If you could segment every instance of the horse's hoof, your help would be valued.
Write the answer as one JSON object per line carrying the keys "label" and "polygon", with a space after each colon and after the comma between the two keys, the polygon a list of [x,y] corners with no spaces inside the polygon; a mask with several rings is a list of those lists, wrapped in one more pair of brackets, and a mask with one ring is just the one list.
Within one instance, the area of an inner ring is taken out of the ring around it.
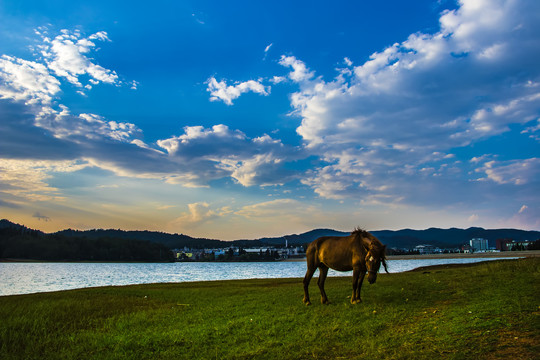
{"label": "horse's hoof", "polygon": [[311,304],[311,302],[309,301],[304,301],[304,303],[306,306],[310,306]]}
{"label": "horse's hoof", "polygon": [[327,299],[325,300],[321,300],[321,303],[324,305],[329,305],[330,303],[331,302]]}
{"label": "horse's hoof", "polygon": [[352,300],[351,303],[352,304],[358,304],[362,302],[362,300],[360,299],[354,299],[356,300]]}

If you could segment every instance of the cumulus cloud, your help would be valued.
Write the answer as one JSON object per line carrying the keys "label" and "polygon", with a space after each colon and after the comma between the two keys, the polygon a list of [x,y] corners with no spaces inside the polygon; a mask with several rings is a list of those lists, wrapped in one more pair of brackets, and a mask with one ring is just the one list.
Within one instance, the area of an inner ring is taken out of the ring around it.
{"label": "cumulus cloud", "polygon": [[[296,129],[310,152],[319,156],[325,165],[312,170],[303,182],[324,198],[364,197],[370,194],[397,194],[398,184],[394,176],[404,177],[414,173],[418,176],[450,174],[459,179],[467,171],[450,152],[454,149],[509,131],[511,124],[523,127],[525,133],[534,133],[536,127],[529,125],[537,120],[540,108],[539,69],[532,59],[540,57],[540,26],[534,15],[540,12],[540,4],[523,1],[498,1],[478,3],[474,1],[462,0],[458,9],[442,12],[440,19],[440,30],[434,34],[420,33],[411,34],[404,42],[392,44],[382,51],[372,54],[369,60],[353,68],[351,72],[341,71],[331,82],[319,77],[302,61],[292,56],[282,56],[280,64],[293,70],[288,75],[289,79],[299,84],[299,90],[290,97],[295,114],[301,117],[301,125]],[[491,180],[518,184],[524,179],[503,174],[504,166],[497,170],[485,168]],[[451,155],[442,159],[434,153]],[[345,65],[350,67],[354,64],[349,58]],[[517,165],[506,165],[517,171]],[[526,163],[530,166],[537,162],[532,160]]]}
{"label": "cumulus cloud", "polygon": [[283,66],[292,68],[292,71],[287,75],[291,80],[297,82],[302,82],[310,79],[314,76],[313,72],[309,71],[305,63],[299,60],[293,56],[287,56],[283,55],[278,63]]}
{"label": "cumulus cloud", "polygon": [[479,179],[480,180],[489,180],[499,184],[505,184],[524,185],[537,180],[540,174],[540,158],[530,158],[532,159],[504,161],[491,161],[487,162],[475,171],[479,173],[483,173],[487,176]]}
{"label": "cumulus cloud", "polygon": [[283,145],[280,140],[271,138],[268,134],[251,139],[239,130],[231,130],[228,126],[221,124],[208,129],[200,126],[185,127],[182,135],[157,141],[158,146],[166,150],[170,157],[171,161],[188,164],[190,169],[208,181],[229,176],[244,186],[281,184],[291,180],[292,173],[283,169],[283,163],[295,159],[297,153],[295,149]]}
{"label": "cumulus cloud", "polygon": [[[99,115],[87,114],[72,115],[67,107],[61,104],[57,105],[53,104],[61,90],[60,83],[57,77],[63,77],[79,87],[83,87],[79,80],[82,75],[87,75],[88,83],[84,88],[91,89],[91,84],[95,85],[101,82],[112,84],[119,84],[118,77],[114,71],[108,70],[96,64],[84,55],[88,53],[96,46],[95,41],[109,41],[107,33],[102,31],[98,32],[87,37],[83,37],[79,31],[62,30],[61,34],[50,40],[42,30],[36,32],[42,37],[43,43],[38,46],[45,61],[45,64],[4,55],[0,59],[0,99],[17,102],[23,102],[30,107],[23,113],[34,115],[34,124],[29,124],[25,119],[23,124],[29,128],[21,129],[21,134],[31,132],[32,125],[47,130],[57,139],[75,139],[84,137],[88,139],[96,139],[104,137],[119,141],[128,141],[139,132],[135,124],[109,121]],[[7,114],[3,113],[6,124],[14,124],[20,120],[15,113]],[[15,126],[8,129],[12,136],[15,132]],[[0,110],[4,110],[8,107],[3,103]]]}
{"label": "cumulus cloud", "polygon": [[48,68],[54,72],[56,76],[62,77],[71,83],[82,88],[81,77],[86,76],[88,79],[84,87],[88,89],[101,82],[111,84],[116,84],[120,81],[116,72],[105,68],[97,64],[86,56],[91,50],[96,48],[96,41],[110,41],[106,32],[102,31],[98,32],[87,37],[83,37],[79,31],[62,30],[60,35],[57,35],[53,40],[43,35],[43,44],[39,46],[40,51],[47,64]]}
{"label": "cumulus cloud", "polygon": [[60,92],[60,81],[50,74],[46,66],[37,62],[29,61],[6,55],[0,56],[0,98],[8,99],[18,101],[22,101],[28,104],[33,104],[50,103],[55,96]]}
{"label": "cumulus cloud", "polygon": [[270,92],[270,86],[264,86],[261,81],[249,80],[245,82],[238,82],[233,85],[229,85],[223,80],[218,82],[213,76],[207,80],[207,91],[211,94],[210,101],[222,101],[228,105],[233,105],[233,101],[239,97],[244,93],[252,92],[267,96]]}
{"label": "cumulus cloud", "polygon": [[18,199],[35,200],[62,199],[57,189],[46,184],[53,173],[73,171],[71,167],[61,166],[57,164],[77,164],[77,168],[93,166],[112,171],[118,175],[169,180],[181,178],[186,179],[194,175],[181,170],[178,164],[171,163],[164,153],[152,148],[140,140],[141,131],[133,123],[111,121],[99,115],[89,113],[73,114],[68,107],[58,103],[58,97],[61,92],[61,83],[57,77],[64,77],[79,87],[83,85],[83,78],[88,81],[86,90],[99,83],[120,84],[116,73],[101,67],[84,55],[94,49],[96,41],[108,41],[107,32],[98,32],[84,38],[80,32],[65,30],[52,40],[39,31],[44,43],[40,47],[45,64],[4,55],[0,59],[0,144],[0,155],[1,167],[6,171],[0,180],[4,185],[8,195]]}
{"label": "cumulus cloud", "polygon": [[140,131],[134,124],[128,123],[120,123],[113,121],[108,121],[100,115],[84,113],[77,116],[72,115],[67,107],[60,105],[61,111],[58,111],[51,108],[44,108],[40,114],[36,117],[36,125],[49,130],[56,138],[65,139],[69,138],[74,139],[82,138],[93,139],[97,139],[105,137],[118,141],[125,142],[130,141],[134,135],[137,135]]}

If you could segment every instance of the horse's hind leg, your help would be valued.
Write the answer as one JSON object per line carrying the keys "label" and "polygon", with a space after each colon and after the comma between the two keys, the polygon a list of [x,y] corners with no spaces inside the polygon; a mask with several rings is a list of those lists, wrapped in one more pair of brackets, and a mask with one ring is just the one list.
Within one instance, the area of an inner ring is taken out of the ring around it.
{"label": "horse's hind leg", "polygon": [[318,285],[321,293],[321,303],[324,304],[328,304],[330,303],[328,299],[324,289],[324,285],[327,275],[328,271],[328,267],[324,265],[321,264],[319,267],[319,271],[320,273],[318,281]]}
{"label": "horse's hind leg", "polygon": [[307,305],[311,305],[309,294],[309,284],[317,268],[316,259],[316,254],[317,250],[314,242],[307,247],[306,254],[307,270],[303,282],[304,290],[304,294],[303,303]]}
{"label": "horse's hind leg", "polygon": [[308,287],[309,289],[309,284],[314,273],[316,269],[315,267],[311,267],[308,263],[308,268],[303,281],[304,290],[304,294],[303,303],[307,305],[311,305]]}

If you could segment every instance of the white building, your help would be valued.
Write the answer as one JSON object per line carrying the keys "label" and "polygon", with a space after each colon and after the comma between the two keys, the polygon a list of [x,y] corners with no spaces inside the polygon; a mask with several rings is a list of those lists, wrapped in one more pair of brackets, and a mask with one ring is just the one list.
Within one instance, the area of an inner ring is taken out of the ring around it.
{"label": "white building", "polygon": [[483,238],[474,238],[470,240],[470,245],[472,252],[485,252],[489,250],[488,240]]}
{"label": "white building", "polygon": [[419,254],[432,254],[436,252],[440,252],[439,249],[432,245],[426,244],[421,245],[415,246],[414,250],[419,252]]}

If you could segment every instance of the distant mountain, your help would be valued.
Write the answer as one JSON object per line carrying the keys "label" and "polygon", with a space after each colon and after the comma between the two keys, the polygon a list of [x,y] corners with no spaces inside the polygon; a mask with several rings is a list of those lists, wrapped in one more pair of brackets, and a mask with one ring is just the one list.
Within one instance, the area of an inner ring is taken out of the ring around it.
{"label": "distant mountain", "polygon": [[262,238],[257,240],[262,243],[272,245],[285,245],[286,240],[289,245],[300,245],[311,242],[316,239],[323,236],[346,236],[350,234],[349,232],[345,232],[329,229],[316,229],[300,234],[295,234],[278,237],[268,238]]}
{"label": "distant mountain", "polygon": [[[330,229],[315,229],[304,233],[287,235],[279,237],[267,237],[254,240],[244,240],[226,241],[202,238],[195,238],[182,234],[174,234],[151,231],[129,231],[110,229],[99,229],[83,231],[68,229],[54,233],[66,237],[81,237],[91,239],[105,238],[147,241],[165,245],[168,249],[181,248],[227,248],[232,246],[245,247],[284,246],[286,242],[290,245],[303,245],[311,242],[320,236],[346,236],[351,233]],[[487,238],[490,246],[495,246],[496,239],[505,238],[516,240],[535,240],[540,239],[540,232],[514,229],[485,229],[477,227],[472,227],[467,229],[450,228],[450,229],[431,228],[423,230],[404,229],[400,230],[384,230],[370,231],[375,236],[390,248],[412,248],[421,244],[428,244],[445,248],[458,247],[464,244],[468,244],[471,238]],[[4,227],[21,228],[31,231],[35,231],[20,225],[12,223],[7,220],[0,220],[0,229]]]}
{"label": "distant mountain", "polygon": [[529,231],[513,229],[485,229],[477,227],[472,227],[467,229],[452,228],[448,229],[431,228],[424,230],[418,230],[406,229],[394,231],[385,230],[381,231],[372,231],[373,234],[390,247],[409,248],[422,244],[429,244],[441,247],[455,247],[464,244],[468,244],[470,239],[475,238],[484,238],[488,240],[490,246],[494,247],[497,239],[507,238],[515,240],[535,240],[540,239],[540,231]]}
{"label": "distant mountain", "polygon": [[[444,248],[458,247],[464,244],[468,244],[470,239],[475,238],[483,238],[488,239],[490,246],[495,246],[496,239],[505,238],[516,240],[535,240],[540,239],[540,231],[529,231],[513,229],[498,229],[488,230],[476,227],[465,229],[452,228],[450,229],[430,228],[425,230],[418,230],[406,229],[394,231],[389,230],[371,231],[371,233],[389,247],[400,248],[412,248],[421,244],[428,244]],[[286,239],[289,245],[299,245],[308,243],[322,236],[346,236],[351,233],[329,229],[317,229],[304,233],[272,238],[261,238],[259,241],[266,244],[275,245],[284,245]]]}

